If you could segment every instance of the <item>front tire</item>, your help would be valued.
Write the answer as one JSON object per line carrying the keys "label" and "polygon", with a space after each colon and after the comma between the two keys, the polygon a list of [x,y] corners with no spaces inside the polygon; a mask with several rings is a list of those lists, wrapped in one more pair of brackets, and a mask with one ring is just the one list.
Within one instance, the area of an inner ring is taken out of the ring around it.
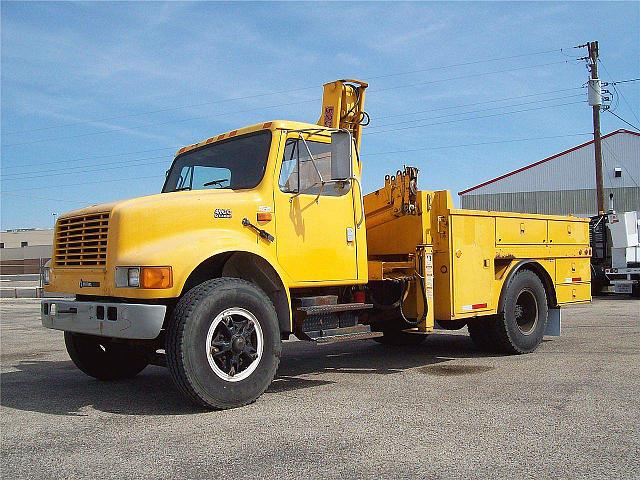
{"label": "front tire", "polygon": [[178,388],[189,398],[201,406],[218,410],[242,406],[253,402],[267,389],[274,377],[278,366],[282,347],[278,322],[274,306],[265,293],[252,283],[234,278],[220,278],[207,281],[193,288],[181,298],[175,309],[167,330],[166,343],[167,363],[171,374]]}
{"label": "front tire", "polygon": [[132,378],[142,371],[149,363],[147,353],[143,350],[121,343],[117,343],[108,338],[102,337],[97,337],[69,332],[65,332],[64,336],[66,348],[71,359],[78,368],[87,375],[103,381]]}

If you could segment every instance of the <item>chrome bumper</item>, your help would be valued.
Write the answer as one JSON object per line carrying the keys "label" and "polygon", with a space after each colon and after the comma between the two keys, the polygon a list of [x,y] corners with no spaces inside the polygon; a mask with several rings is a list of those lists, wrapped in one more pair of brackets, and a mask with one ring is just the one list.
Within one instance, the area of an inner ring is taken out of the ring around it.
{"label": "chrome bumper", "polygon": [[134,339],[154,339],[159,335],[165,318],[166,306],[160,305],[113,303],[93,302],[46,299],[41,302],[41,319],[43,327],[59,330],[108,337]]}

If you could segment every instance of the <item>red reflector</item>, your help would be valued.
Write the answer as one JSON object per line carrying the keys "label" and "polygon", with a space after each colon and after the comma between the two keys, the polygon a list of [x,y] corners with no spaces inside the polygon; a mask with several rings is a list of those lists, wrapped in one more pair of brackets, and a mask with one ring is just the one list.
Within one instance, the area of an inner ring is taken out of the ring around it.
{"label": "red reflector", "polygon": [[257,221],[260,222],[266,222],[271,221],[272,217],[272,213],[268,212],[258,212],[257,215]]}
{"label": "red reflector", "polygon": [[572,282],[577,282],[581,281],[581,277],[572,277]]}
{"label": "red reflector", "polygon": [[487,307],[487,303],[484,303],[480,304],[474,304],[472,305],[472,309],[478,309],[485,308]]}

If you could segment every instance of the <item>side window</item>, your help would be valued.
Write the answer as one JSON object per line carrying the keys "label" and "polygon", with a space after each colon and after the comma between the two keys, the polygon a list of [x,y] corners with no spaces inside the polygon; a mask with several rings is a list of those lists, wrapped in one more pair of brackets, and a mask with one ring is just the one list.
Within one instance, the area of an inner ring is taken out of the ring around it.
{"label": "side window", "polygon": [[[321,175],[325,182],[331,178],[331,144],[307,140],[308,151],[303,141],[297,138],[289,138],[286,142],[279,180],[280,190],[286,193],[298,193],[316,195],[320,192],[321,184]],[[322,191],[322,196],[340,196],[345,194],[350,190],[348,185],[330,183],[325,185]],[[313,158],[308,155],[310,150]]]}

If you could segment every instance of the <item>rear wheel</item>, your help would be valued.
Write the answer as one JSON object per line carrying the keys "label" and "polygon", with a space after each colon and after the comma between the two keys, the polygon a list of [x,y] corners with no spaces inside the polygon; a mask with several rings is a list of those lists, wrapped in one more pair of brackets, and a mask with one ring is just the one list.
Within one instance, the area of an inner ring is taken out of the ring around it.
{"label": "rear wheel", "polygon": [[76,366],[87,375],[102,380],[116,380],[134,377],[148,365],[148,356],[146,350],[115,342],[108,338],[91,336],[68,332],[64,332],[65,344],[70,357]]}
{"label": "rear wheel", "polygon": [[504,312],[500,315],[493,316],[488,318],[478,318],[469,323],[468,327],[472,339],[480,349],[512,354],[520,354],[533,352],[541,342],[546,328],[548,311],[546,292],[541,280],[533,271],[523,270],[515,274],[510,282],[505,293]]}
{"label": "rear wheel", "polygon": [[202,406],[215,409],[227,409],[252,403],[265,391],[275,376],[281,351],[281,340],[277,317],[273,304],[264,292],[250,282],[233,278],[221,278],[205,282],[195,287],[182,297],[175,308],[167,333],[166,340],[167,364],[177,386],[186,396]]}

